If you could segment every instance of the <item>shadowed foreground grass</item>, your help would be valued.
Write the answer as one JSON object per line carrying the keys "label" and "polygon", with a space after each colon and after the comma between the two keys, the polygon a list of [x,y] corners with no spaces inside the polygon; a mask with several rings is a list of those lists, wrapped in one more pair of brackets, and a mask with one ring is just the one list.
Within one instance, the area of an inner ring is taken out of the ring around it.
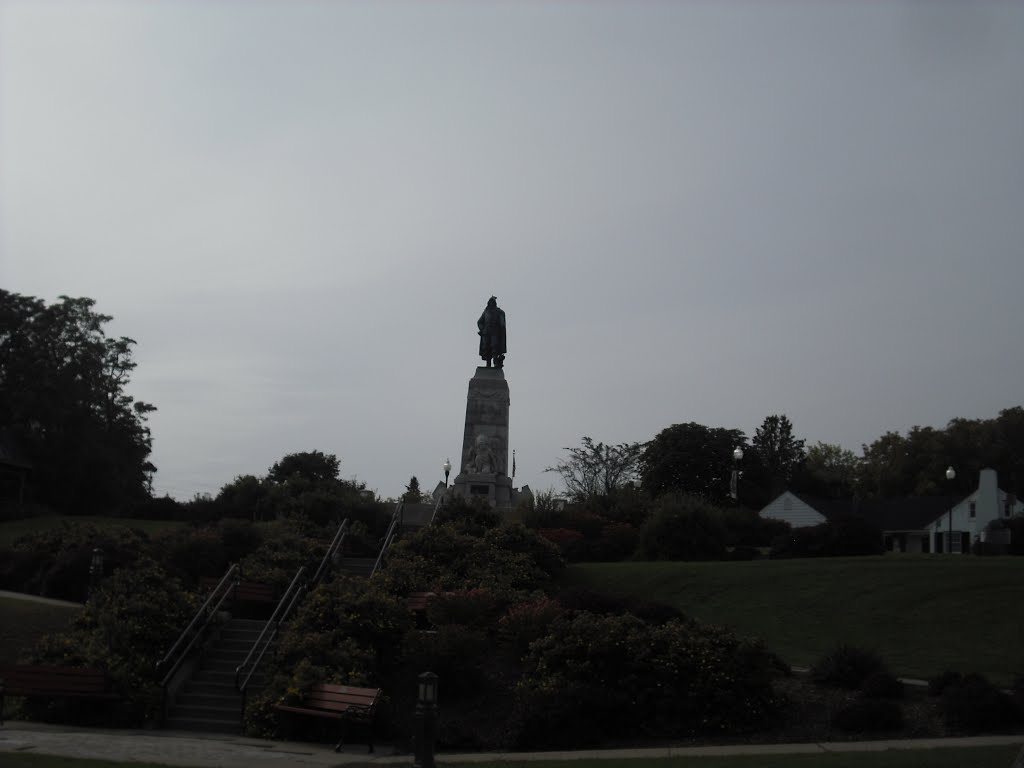
{"label": "shadowed foreground grass", "polygon": [[927,679],[949,668],[984,673],[995,681],[1008,684],[1016,673],[1024,673],[1024,615],[1014,607],[1024,602],[1024,557],[1002,557],[889,555],[878,557],[695,563],[672,562],[579,564],[568,567],[563,584],[616,593],[625,593],[676,606],[687,615],[706,622],[727,625],[744,634],[762,638],[768,647],[793,665],[807,666],[842,642],[879,651],[897,675]]}
{"label": "shadowed foreground grass", "polygon": [[[781,755],[761,755],[714,757],[673,758],[642,760],[587,759],[564,761],[508,761],[488,763],[472,763],[473,768],[686,768],[691,765],[700,768],[868,768],[961,768],[1009,768],[1019,750],[1019,746],[934,749],[930,750],[894,750],[875,752]],[[443,755],[438,758],[438,765],[445,765]]]}
{"label": "shadowed foreground grass", "polygon": [[[745,756],[618,760],[614,759],[574,759],[562,761],[511,761],[468,763],[446,763],[442,754],[438,758],[438,766],[470,766],[474,768],[686,768],[691,765],[700,768],[867,768],[921,768],[1009,768],[1019,750],[1018,745],[992,747],[962,748],[798,755],[755,755]],[[0,761],[5,768],[163,768],[157,764],[72,758],[22,753],[0,753]]]}

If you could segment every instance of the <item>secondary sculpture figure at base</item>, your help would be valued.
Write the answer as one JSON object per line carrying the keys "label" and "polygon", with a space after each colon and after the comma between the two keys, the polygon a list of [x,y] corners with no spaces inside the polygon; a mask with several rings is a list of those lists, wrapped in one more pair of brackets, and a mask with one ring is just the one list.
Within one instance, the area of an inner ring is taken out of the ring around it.
{"label": "secondary sculpture figure at base", "polygon": [[478,321],[478,333],[480,337],[479,350],[480,357],[486,362],[486,367],[494,367],[499,369],[503,368],[503,363],[506,350],[506,329],[505,312],[496,305],[496,296],[491,296],[484,310]]}

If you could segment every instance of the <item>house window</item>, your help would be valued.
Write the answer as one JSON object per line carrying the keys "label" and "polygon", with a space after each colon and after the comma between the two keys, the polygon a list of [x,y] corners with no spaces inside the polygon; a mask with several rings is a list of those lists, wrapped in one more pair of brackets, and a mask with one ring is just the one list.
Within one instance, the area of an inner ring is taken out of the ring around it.
{"label": "house window", "polygon": [[792,509],[792,500],[789,496],[785,497],[783,502],[784,510],[788,511]]}
{"label": "house window", "polygon": [[953,554],[962,554],[962,537],[959,531],[955,531],[950,534],[949,539],[949,552]]}
{"label": "house window", "polygon": [[969,518],[976,518],[976,503],[972,501],[969,505]]}

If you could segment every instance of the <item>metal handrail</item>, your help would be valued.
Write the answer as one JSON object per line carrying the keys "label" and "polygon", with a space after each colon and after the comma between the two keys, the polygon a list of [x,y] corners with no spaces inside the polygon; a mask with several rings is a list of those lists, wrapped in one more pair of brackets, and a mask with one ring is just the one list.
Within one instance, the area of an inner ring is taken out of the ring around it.
{"label": "metal handrail", "polygon": [[[246,704],[246,693],[249,682],[259,666],[267,650],[273,642],[280,628],[280,624],[288,617],[306,589],[303,580],[307,570],[306,566],[301,566],[280,601],[244,660],[235,670],[235,689],[242,694],[242,712],[243,718]],[[243,682],[239,682],[241,675],[258,649],[259,653]],[[272,629],[270,636],[264,644],[264,636]]]}
{"label": "metal handrail", "polygon": [[432,526],[434,523],[438,513],[444,502],[446,496],[440,495],[436,503],[434,510],[431,516],[429,525]]}
{"label": "metal handrail", "polygon": [[[217,585],[211,592],[190,623],[178,638],[167,653],[156,665],[157,672],[161,671],[172,659],[177,658],[160,683],[164,689],[187,657],[198,640],[205,635],[205,631],[209,625],[211,620],[240,581],[241,577],[241,567],[236,563],[231,566]],[[192,636],[186,647],[175,656],[176,652],[191,632]],[[223,593],[212,609],[210,606],[216,596],[223,588]],[[194,632],[202,619],[202,625]]]}
{"label": "metal handrail", "polygon": [[350,526],[348,517],[340,525],[311,582],[314,587],[318,585],[324,577],[333,557],[340,549]]}
{"label": "metal handrail", "polygon": [[398,501],[380,551],[370,574],[371,579],[380,568],[384,555],[394,539],[401,526],[404,510],[404,501]]}

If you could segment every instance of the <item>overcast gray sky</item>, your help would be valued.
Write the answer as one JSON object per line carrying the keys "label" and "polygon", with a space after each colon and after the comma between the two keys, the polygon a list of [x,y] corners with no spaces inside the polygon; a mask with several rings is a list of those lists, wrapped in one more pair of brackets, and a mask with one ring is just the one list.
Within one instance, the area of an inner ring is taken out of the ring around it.
{"label": "overcast gray sky", "polygon": [[517,485],[557,488],[557,477],[542,472],[585,434],[606,442],[645,441],[670,424],[691,421],[752,432],[768,414],[787,413],[799,436],[859,449],[888,430],[944,425],[951,417],[988,418],[1024,400],[1024,357],[1021,352],[1024,224],[1024,2],[715,1],[319,2],[0,0],[0,285],[51,301],[61,294],[92,297],[113,320],[108,331],[138,340],[131,395],[159,406],[152,418],[157,491],[183,499],[218,489],[239,474],[260,474],[285,453],[317,449],[340,456],[342,475],[395,496],[414,473],[426,489],[442,478],[441,463],[460,454],[467,385],[478,363],[475,321],[492,292],[507,314],[512,447],[517,454]]}

